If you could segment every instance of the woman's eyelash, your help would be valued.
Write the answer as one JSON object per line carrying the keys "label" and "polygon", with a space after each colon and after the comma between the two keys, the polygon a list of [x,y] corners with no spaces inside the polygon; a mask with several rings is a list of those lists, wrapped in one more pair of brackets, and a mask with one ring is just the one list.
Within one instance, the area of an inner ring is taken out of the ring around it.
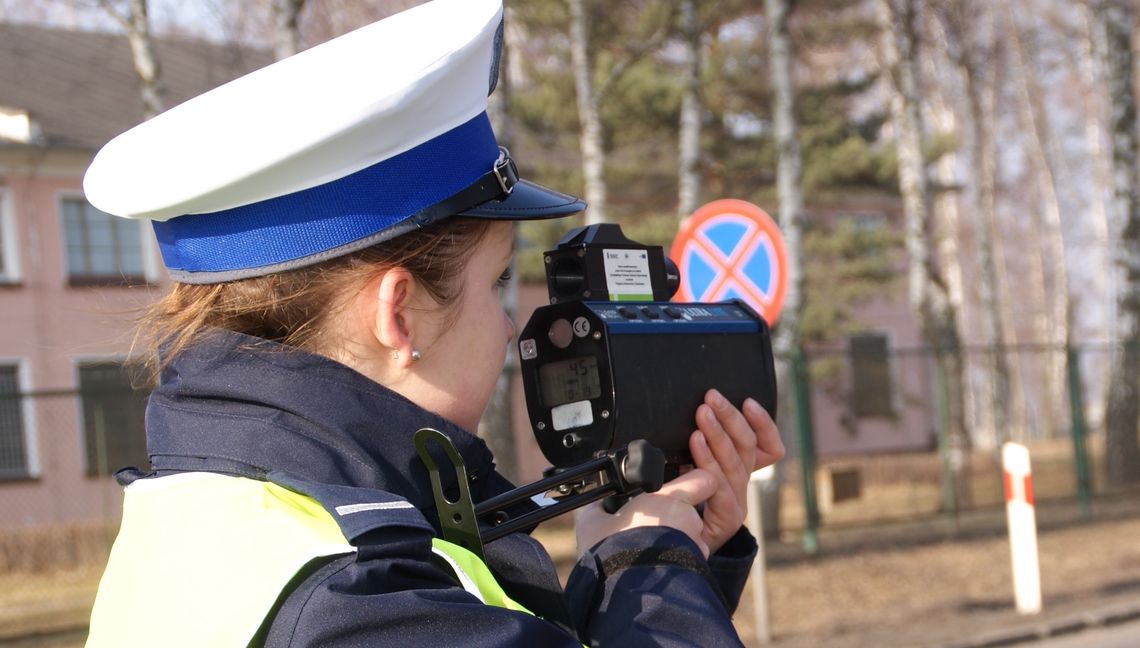
{"label": "woman's eyelash", "polygon": [[504,270],[498,278],[496,284],[500,286],[504,286],[509,283],[513,276],[512,270],[509,268]]}

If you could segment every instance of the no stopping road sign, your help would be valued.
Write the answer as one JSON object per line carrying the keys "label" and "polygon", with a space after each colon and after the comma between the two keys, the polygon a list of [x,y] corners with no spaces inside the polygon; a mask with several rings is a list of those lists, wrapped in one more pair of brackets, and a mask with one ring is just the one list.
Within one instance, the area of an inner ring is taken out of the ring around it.
{"label": "no stopping road sign", "polygon": [[770,325],[774,323],[782,307],[787,281],[787,254],[777,226],[770,216],[757,206],[741,200],[722,199],[704,205],[683,221],[672,246],[670,256],[680,271],[681,282],[676,297],[677,301],[712,302],[738,298],[756,310]]}

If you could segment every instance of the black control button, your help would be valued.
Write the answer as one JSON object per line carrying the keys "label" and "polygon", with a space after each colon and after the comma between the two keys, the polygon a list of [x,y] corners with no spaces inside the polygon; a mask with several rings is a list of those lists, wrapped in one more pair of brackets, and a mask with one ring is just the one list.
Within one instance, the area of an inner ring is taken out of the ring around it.
{"label": "black control button", "polygon": [[645,307],[642,307],[641,312],[649,319],[654,319],[652,320],[660,319],[661,315],[659,309],[653,306],[649,306]]}
{"label": "black control button", "polygon": [[672,306],[668,306],[663,309],[666,315],[673,319],[681,319],[683,315],[680,309]]}
{"label": "black control button", "polygon": [[628,319],[638,319],[638,313],[636,309],[630,307],[622,306],[617,309],[620,314]]}

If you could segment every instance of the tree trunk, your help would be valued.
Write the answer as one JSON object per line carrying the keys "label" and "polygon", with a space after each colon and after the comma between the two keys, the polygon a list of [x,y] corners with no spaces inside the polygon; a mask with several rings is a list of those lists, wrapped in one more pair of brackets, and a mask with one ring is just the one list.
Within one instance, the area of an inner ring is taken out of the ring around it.
{"label": "tree trunk", "polygon": [[1115,285],[1111,259],[1109,254],[1111,225],[1105,194],[1111,183],[1111,171],[1109,167],[1109,159],[1102,142],[1103,133],[1102,112],[1102,82],[1098,62],[1104,58],[1102,53],[1095,51],[1098,43],[1103,46],[1103,38],[1095,39],[1092,33],[1092,19],[1089,6],[1081,2],[1079,6],[1083,29],[1080,44],[1080,70],[1085,101],[1085,135],[1088,148],[1088,157],[1093,167],[1095,185],[1088,208],[1092,217],[1092,223],[1097,239],[1097,247],[1103,255],[1103,271],[1094,273],[1093,279],[1097,287],[1097,294],[1103,295],[1107,313],[1104,319],[1104,338],[1111,345],[1116,344],[1115,327]]}
{"label": "tree trunk", "polygon": [[803,280],[800,265],[802,251],[801,236],[804,214],[802,186],[802,158],[797,137],[798,129],[795,114],[795,91],[791,73],[794,55],[787,27],[789,4],[787,0],[766,0],[768,49],[773,96],[773,111],[775,143],[777,154],[777,188],[779,204],[779,224],[788,254],[788,271],[786,292],[774,342],[777,357],[787,358],[799,343],[798,328],[801,308]]}
{"label": "tree trunk", "polygon": [[1040,199],[1040,219],[1034,223],[1039,229],[1038,239],[1042,242],[1043,281],[1048,281],[1050,290],[1045,292],[1046,337],[1039,341],[1045,345],[1043,363],[1046,368],[1044,390],[1046,419],[1044,432],[1051,438],[1066,431],[1067,357],[1065,350],[1069,340],[1069,324],[1070,312],[1067,268],[1061,222],[1060,203],[1056,187],[1054,165],[1049,153],[1054,149],[1045,115],[1040,112],[1043,101],[1036,70],[1027,57],[1011,5],[1006,4],[1005,11],[1008,43],[1012,61],[1012,77],[1017,80],[1018,112],[1026,137],[1027,151]]}
{"label": "tree trunk", "polygon": [[161,71],[150,30],[147,0],[129,0],[125,16],[115,8],[110,0],[100,0],[100,4],[109,15],[119,22],[125,30],[132,55],[133,62],[140,84],[140,92],[145,119],[150,119],[164,110],[163,96],[164,89],[161,83]]}
{"label": "tree trunk", "polygon": [[[961,317],[963,326],[968,326],[961,259],[958,243],[962,236],[959,214],[958,192],[949,189],[958,185],[959,156],[956,152],[942,155],[937,166],[939,184],[944,188],[934,203],[936,216],[939,223],[938,246],[939,258],[946,270],[947,288],[950,302]],[[978,277],[982,288],[980,318],[983,322],[981,343],[993,349],[993,354],[983,355],[980,362],[983,375],[979,395],[968,389],[964,396],[964,409],[973,414],[971,429],[977,434],[983,430],[995,442],[1004,428],[1004,412],[995,407],[1003,357],[999,357],[1000,332],[990,335],[991,314],[984,291],[995,286],[983,263]],[[933,37],[937,42],[936,50],[947,53],[959,72],[958,78],[967,91],[959,93],[956,89],[952,93],[969,95],[969,83],[973,80],[965,78],[966,42],[960,1],[940,5],[939,19],[931,22]],[[981,173],[977,153],[971,145],[976,132],[978,116],[968,102],[961,121],[966,148],[974,162],[969,169],[967,186],[973,187],[971,210],[968,215],[976,233],[974,239],[979,246],[989,245],[993,239],[977,224],[981,212],[978,188],[982,186],[976,176]],[[931,83],[930,110],[940,132],[958,135],[959,131],[958,121],[937,83]],[[922,57],[932,79],[939,75],[939,65],[932,55]],[[980,250],[979,259],[985,258]]]}
{"label": "tree trunk", "polygon": [[[766,0],[767,30],[769,63],[773,93],[773,111],[775,143],[777,154],[777,192],[779,203],[778,221],[787,253],[787,272],[785,296],[779,320],[775,327],[773,344],[777,365],[777,386],[783,386],[784,393],[791,393],[790,357],[799,345],[799,323],[802,309],[803,275],[801,270],[804,203],[802,184],[802,160],[798,140],[798,127],[795,115],[795,89],[792,77],[792,68],[795,57],[793,45],[788,32],[788,19],[791,8],[788,0]],[[770,480],[772,488],[764,494],[764,510],[778,510],[777,480]],[[765,529],[777,533],[776,520],[764,519]],[[782,424],[786,436],[795,428]]]}
{"label": "tree trunk", "polygon": [[1135,17],[1129,0],[1098,0],[1093,4],[1094,34],[1104,39],[1104,46],[1098,48],[1105,58],[1103,65],[1111,112],[1110,127],[1113,156],[1113,179],[1116,227],[1112,231],[1112,258],[1116,275],[1116,328],[1119,344],[1114,348],[1110,362],[1108,394],[1106,406],[1106,470],[1108,482],[1115,485],[1140,481],[1140,446],[1137,435],[1140,408],[1140,200],[1137,193],[1137,118],[1131,38]]}
{"label": "tree trunk", "polygon": [[682,0],[680,22],[685,61],[679,124],[678,151],[678,217],[683,218],[693,213],[699,205],[700,177],[698,167],[700,152],[701,111],[702,107],[700,98],[701,72],[703,62],[702,49],[703,30],[697,15],[696,0]]}
{"label": "tree trunk", "polygon": [[944,378],[946,415],[939,424],[946,438],[951,466],[954,474],[954,507],[959,508],[967,502],[969,490],[967,464],[970,445],[964,423],[961,352],[955,313],[947,294],[944,282],[931,260],[931,244],[928,234],[928,211],[929,195],[921,146],[922,132],[919,107],[919,92],[916,66],[917,18],[916,0],[878,0],[885,71],[891,83],[892,97],[891,106],[899,165],[899,180],[906,223],[906,240],[910,302],[925,340],[934,353],[937,372]]}
{"label": "tree trunk", "polygon": [[583,0],[568,0],[570,11],[570,37],[571,59],[575,84],[578,113],[581,133],[580,140],[585,198],[589,206],[586,212],[586,225],[606,222],[607,190],[604,174],[605,154],[602,138],[601,118],[592,80],[592,66],[589,54],[588,29]]}
{"label": "tree trunk", "polygon": [[276,59],[280,60],[291,56],[299,50],[298,16],[306,0],[271,0],[270,9],[272,18],[274,53]]}

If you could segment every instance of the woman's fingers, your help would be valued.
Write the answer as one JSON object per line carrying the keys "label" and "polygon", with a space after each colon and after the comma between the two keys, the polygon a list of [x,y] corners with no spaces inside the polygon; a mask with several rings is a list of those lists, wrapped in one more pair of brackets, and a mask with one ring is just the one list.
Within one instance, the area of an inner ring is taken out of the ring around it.
{"label": "woman's fingers", "polygon": [[673,497],[693,507],[706,501],[717,491],[718,485],[717,480],[713,474],[708,471],[699,468],[690,471],[664,484],[655,494]]}
{"label": "woman's fingers", "polygon": [[739,410],[716,390],[709,390],[696,415],[698,429],[690,439],[690,449],[696,465],[715,477],[719,485],[718,491],[708,499],[704,514],[704,536],[714,552],[736,532],[743,521],[746,508],[747,484],[753,471],[773,463],[784,455],[784,448],[775,425],[769,415],[754,399],[747,398]]}
{"label": "woman's fingers", "polygon": [[[785,451],[776,426],[766,411],[755,400],[748,398],[739,410],[717,390],[709,390],[696,413],[697,430],[690,436],[689,445],[696,468],[667,483],[656,493],[642,494],[629,500],[615,515],[605,514],[598,504],[579,509],[578,526],[579,547],[584,550],[608,535],[629,528],[660,525],[676,528],[690,537],[706,557],[716,551],[736,533],[743,521],[748,480],[752,471],[771,464],[782,457]],[[695,509],[705,503],[703,518]]]}
{"label": "woman's fingers", "polygon": [[[709,389],[705,396],[704,402],[714,415],[716,421],[728,435],[728,439],[735,446],[737,454],[743,457],[749,456],[754,450],[756,442],[756,437],[749,422],[735,406],[716,389]],[[719,449],[714,447],[714,451]]]}
{"label": "woman's fingers", "polygon": [[606,537],[623,530],[647,526],[667,526],[678,530],[690,537],[706,558],[710,551],[704,522],[695,507],[712,497],[718,491],[718,481],[713,474],[698,468],[670,481],[655,493],[644,493],[631,499],[614,514],[606,514],[599,503],[594,503],[578,510],[576,527],[579,550],[584,551]]}
{"label": "woman's fingers", "polygon": [[739,496],[743,496],[745,487],[756,462],[757,444],[757,435],[748,419],[716,390],[709,390],[706,395],[706,402],[698,408],[697,422],[699,431],[703,434],[714,457],[725,474],[731,487]]}
{"label": "woman's fingers", "polygon": [[743,519],[744,514],[737,490],[721,469],[702,433],[698,431],[693,434],[690,440],[690,449],[697,467],[716,477],[718,485],[716,492],[708,499],[704,510],[702,535],[712,552],[718,550],[738,529]]}
{"label": "woman's fingers", "polygon": [[745,401],[743,408],[743,413],[755,435],[756,451],[755,462],[753,471],[773,464],[784,456],[786,451],[777,427],[766,410],[754,400],[750,398]]}

